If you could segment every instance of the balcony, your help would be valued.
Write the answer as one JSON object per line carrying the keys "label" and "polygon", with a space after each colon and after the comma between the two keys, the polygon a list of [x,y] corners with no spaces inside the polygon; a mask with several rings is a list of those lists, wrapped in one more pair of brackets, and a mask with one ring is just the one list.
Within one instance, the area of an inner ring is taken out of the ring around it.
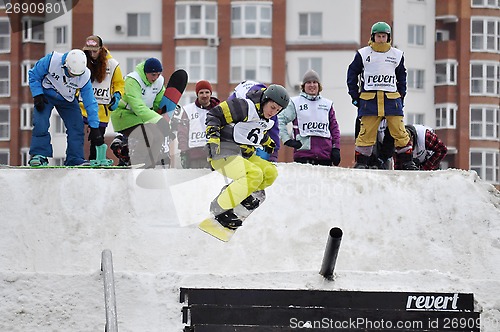
{"label": "balcony", "polygon": [[436,20],[441,20],[447,23],[458,22],[459,4],[460,0],[440,0],[436,2]]}

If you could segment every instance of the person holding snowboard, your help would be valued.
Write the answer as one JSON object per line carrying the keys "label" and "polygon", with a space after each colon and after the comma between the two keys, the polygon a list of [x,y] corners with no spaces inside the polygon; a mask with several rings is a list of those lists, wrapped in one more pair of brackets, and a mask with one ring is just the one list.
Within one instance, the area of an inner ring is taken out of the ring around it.
{"label": "person holding snowboard", "polygon": [[[113,58],[108,50],[103,44],[102,40],[99,36],[94,35],[87,37],[85,44],[82,48],[87,58],[87,66],[90,70],[91,74],[91,80],[95,97],[98,103],[99,129],[103,137],[109,121],[110,112],[115,110],[118,106],[120,100],[124,92],[124,79],[118,62]],[[95,145],[91,142],[90,147],[89,160],[96,160],[96,150]],[[82,102],[80,106],[84,119],[84,123],[88,124],[87,112]]]}
{"label": "person holding snowboard", "polygon": [[394,158],[394,162],[401,165],[404,170],[418,170],[412,159],[412,146],[410,138],[404,127],[403,116],[403,99],[406,93],[407,85],[407,75],[404,63],[404,55],[402,51],[391,46],[391,28],[386,22],[377,22],[372,26],[369,44],[357,51],[353,60],[348,67],[347,76],[347,82],[348,92],[352,100],[352,104],[357,107],[360,124],[360,130],[355,142],[355,168],[367,169],[376,139],[380,121],[385,117],[390,134],[394,138],[396,151]]}
{"label": "person holding snowboard", "polygon": [[79,49],[74,49],[66,53],[52,52],[41,58],[29,72],[29,86],[33,97],[35,110],[33,114],[33,126],[30,150],[31,158],[28,165],[35,167],[48,165],[48,157],[52,157],[53,152],[49,130],[51,113],[54,107],[62,119],[67,130],[67,144],[65,166],[90,165],[88,161],[84,159],[84,124],[76,95],[78,89],[84,105],[87,110],[90,130],[90,140],[96,147],[105,143],[99,128],[98,107],[92,88],[90,71],[87,67],[87,59],[83,51]]}
{"label": "person holding snowboard", "polygon": [[271,154],[276,144],[270,137],[267,131],[275,125],[271,119],[289,104],[289,95],[285,88],[280,85],[272,84],[266,89],[247,94],[246,98],[235,98],[223,102],[208,112],[206,120],[207,129],[206,130],[208,159],[214,170],[233,180],[230,184],[223,188],[221,192],[212,202],[210,206],[210,211],[221,225],[230,229],[235,229],[243,224],[232,209],[241,204],[250,211],[258,207],[260,201],[253,197],[252,193],[259,191],[261,197],[264,190],[274,182],[278,174],[276,166],[272,163],[259,157],[254,153],[259,144]]}
{"label": "person holding snowboard", "polygon": [[111,119],[114,130],[119,133],[112,142],[111,148],[114,153],[122,162],[129,163],[131,158],[128,151],[133,150],[132,162],[137,164],[144,163],[146,168],[154,168],[162,151],[165,139],[170,133],[170,124],[164,117],[157,112],[165,91],[162,63],[156,58],[149,58],[136,66],[135,70],[126,76],[125,81],[124,95],[116,110],[111,113]]}

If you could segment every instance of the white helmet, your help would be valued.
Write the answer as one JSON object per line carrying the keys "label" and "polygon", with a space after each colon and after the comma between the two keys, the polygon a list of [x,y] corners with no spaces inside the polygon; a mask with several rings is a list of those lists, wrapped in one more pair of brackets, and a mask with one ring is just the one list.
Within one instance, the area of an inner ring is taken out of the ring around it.
{"label": "white helmet", "polygon": [[75,76],[79,76],[83,74],[84,73],[87,66],[87,58],[85,54],[82,50],[78,49],[74,49],[69,52],[68,53],[65,61],[64,66],[68,69],[69,73]]}

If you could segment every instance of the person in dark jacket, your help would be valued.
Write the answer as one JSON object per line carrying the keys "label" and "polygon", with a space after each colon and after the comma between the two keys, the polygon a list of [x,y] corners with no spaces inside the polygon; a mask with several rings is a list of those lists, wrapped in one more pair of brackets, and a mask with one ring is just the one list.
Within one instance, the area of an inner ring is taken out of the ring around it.
{"label": "person in dark jacket", "polygon": [[[340,131],[332,101],[321,96],[322,87],[319,75],[313,70],[309,70],[304,74],[301,87],[302,91],[299,96],[293,97],[287,108],[278,115],[279,121],[280,137],[286,146],[294,148],[294,152],[293,157],[295,162],[329,166],[333,165],[338,166],[341,160],[340,153]],[[291,121],[293,125],[292,133],[289,133],[287,126]]]}
{"label": "person in dark jacket", "polygon": [[[259,90],[264,90],[268,87],[265,84],[249,80],[247,80],[242,82],[236,86],[233,92],[227,99],[230,100],[236,98],[247,98],[247,95],[250,95]],[[263,158],[273,162],[277,162],[280,144],[278,118],[276,115],[270,118],[274,121],[273,127],[269,130],[269,134],[272,140],[275,142],[276,146],[273,153],[269,155],[262,149],[260,148],[257,149],[257,155]]]}
{"label": "person in dark jacket", "polygon": [[406,71],[403,52],[391,46],[391,28],[386,22],[377,22],[372,27],[369,45],[357,51],[355,56],[348,68],[347,75],[348,92],[351,97],[353,105],[357,107],[360,120],[360,131],[355,143],[355,168],[367,168],[377,136],[380,121],[385,117],[387,122],[390,134],[394,139],[396,149],[395,162],[401,164],[405,170],[417,170],[412,158],[412,147],[410,138],[404,127],[403,116],[403,100],[407,88]]}
{"label": "person in dark jacket", "polygon": [[273,121],[269,119],[277,114],[289,104],[289,96],[285,88],[279,85],[271,84],[267,89],[256,91],[252,94],[247,94],[247,98],[237,98],[222,102],[208,112],[206,120],[206,130],[208,158],[213,169],[233,181],[221,191],[211,204],[210,211],[221,225],[227,228],[235,229],[243,224],[232,209],[240,204],[249,210],[255,209],[258,205],[252,194],[257,191],[261,191],[273,184],[278,174],[276,165],[254,154],[259,145],[271,153],[275,146],[267,131],[273,126]]}

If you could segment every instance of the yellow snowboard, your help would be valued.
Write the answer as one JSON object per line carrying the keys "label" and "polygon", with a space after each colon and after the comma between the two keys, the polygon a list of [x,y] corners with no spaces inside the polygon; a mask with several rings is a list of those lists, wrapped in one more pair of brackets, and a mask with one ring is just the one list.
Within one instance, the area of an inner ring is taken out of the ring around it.
{"label": "yellow snowboard", "polygon": [[207,218],[200,223],[198,227],[203,231],[224,242],[228,242],[234,234],[236,230],[229,229],[223,226],[212,217]]}

